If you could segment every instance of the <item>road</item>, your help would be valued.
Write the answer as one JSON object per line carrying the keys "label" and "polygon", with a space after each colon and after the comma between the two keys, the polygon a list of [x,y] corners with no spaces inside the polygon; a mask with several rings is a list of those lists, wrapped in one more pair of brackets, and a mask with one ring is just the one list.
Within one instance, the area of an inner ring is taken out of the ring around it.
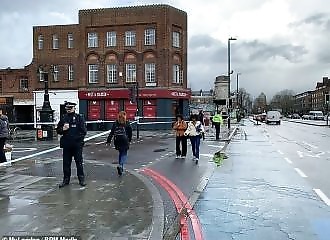
{"label": "road", "polygon": [[317,193],[325,196],[324,200],[330,205],[328,198],[330,195],[330,183],[329,179],[330,163],[330,150],[329,146],[330,142],[330,128],[323,126],[319,126],[307,125],[291,122],[282,121],[281,126],[271,125],[261,125],[263,129],[264,134],[274,146],[286,162],[290,164],[297,172],[300,176],[306,179],[312,187],[314,189],[318,189]]}

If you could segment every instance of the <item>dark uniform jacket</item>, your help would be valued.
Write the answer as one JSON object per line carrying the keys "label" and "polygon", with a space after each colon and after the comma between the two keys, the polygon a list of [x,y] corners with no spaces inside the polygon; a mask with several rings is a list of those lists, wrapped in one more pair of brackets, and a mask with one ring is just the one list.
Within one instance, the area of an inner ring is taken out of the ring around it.
{"label": "dark uniform jacket", "polygon": [[[87,132],[86,126],[85,122],[84,117],[76,113],[66,113],[59,122],[56,129],[58,134],[63,135],[60,140],[60,147],[62,148],[67,146],[76,145],[81,145],[81,147],[84,143],[84,138]],[[63,131],[63,127],[65,123],[69,123],[69,129],[65,131]]]}
{"label": "dark uniform jacket", "polygon": [[[125,150],[129,149],[129,143],[131,142],[132,136],[132,128],[129,122],[127,120],[126,123],[124,125],[119,123],[117,120],[112,126],[111,132],[110,133],[107,139],[107,143],[111,143],[112,138],[115,137],[114,142],[115,149],[120,150]],[[122,138],[120,138],[116,139],[115,132],[117,127],[124,127],[127,138],[126,139]]]}

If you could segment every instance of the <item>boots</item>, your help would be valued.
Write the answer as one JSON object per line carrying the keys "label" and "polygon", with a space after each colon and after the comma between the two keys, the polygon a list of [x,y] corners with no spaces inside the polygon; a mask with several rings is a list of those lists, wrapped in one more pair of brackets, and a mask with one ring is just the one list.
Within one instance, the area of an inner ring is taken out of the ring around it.
{"label": "boots", "polygon": [[78,178],[80,186],[84,186],[82,187],[86,186],[85,180],[83,176],[82,176],[78,177]]}
{"label": "boots", "polygon": [[69,179],[64,178],[61,184],[59,184],[59,188],[62,188],[66,186],[67,185],[69,185],[70,181]]}

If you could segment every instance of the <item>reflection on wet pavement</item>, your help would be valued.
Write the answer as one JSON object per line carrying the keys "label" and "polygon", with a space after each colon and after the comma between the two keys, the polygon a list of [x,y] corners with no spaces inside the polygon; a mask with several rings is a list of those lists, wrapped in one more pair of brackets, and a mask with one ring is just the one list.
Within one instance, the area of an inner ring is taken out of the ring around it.
{"label": "reflection on wet pavement", "polygon": [[117,237],[133,237],[137,239],[146,239],[151,231],[153,204],[151,196],[143,183],[127,171],[122,178],[118,177],[114,167],[93,161],[85,161],[85,168],[88,187],[79,187],[77,179],[74,164],[72,173],[71,184],[67,187],[60,189],[56,186],[62,179],[62,161],[48,162],[35,164],[33,160],[16,164],[9,168],[0,169],[0,236],[10,234],[21,235],[25,234],[38,235],[54,233],[55,234],[78,235],[85,239],[109,239]]}

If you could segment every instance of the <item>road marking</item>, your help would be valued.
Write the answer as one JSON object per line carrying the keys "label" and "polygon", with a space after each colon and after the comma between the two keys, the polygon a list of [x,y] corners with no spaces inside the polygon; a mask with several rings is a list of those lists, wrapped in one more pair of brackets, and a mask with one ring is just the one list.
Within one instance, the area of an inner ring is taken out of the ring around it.
{"label": "road marking", "polygon": [[294,163],[288,158],[283,158],[290,164]]}
{"label": "road marking", "polygon": [[200,154],[201,156],[210,157],[214,157],[214,155],[212,154]]}
{"label": "road marking", "polygon": [[281,150],[277,150],[279,154],[284,155],[284,154]]}
{"label": "road marking", "polygon": [[98,145],[106,143],[106,141],[101,141],[103,142],[98,142],[94,144],[97,145]]}
{"label": "road marking", "polygon": [[[159,173],[149,168],[145,168],[140,171],[152,178],[166,190],[170,196],[175,205],[179,214],[183,208],[186,208],[188,215],[187,217],[190,218],[191,223],[193,232],[194,232],[195,240],[203,240],[204,238],[202,233],[202,229],[201,224],[194,210],[184,193],[172,182],[167,178]],[[186,218],[181,218],[181,222],[182,226],[181,231],[181,239],[190,239],[189,234],[189,229],[187,226],[187,222]]]}
{"label": "road marking", "polygon": [[224,146],[222,145],[208,145],[207,146],[211,147],[220,148]]}
{"label": "road marking", "polygon": [[315,149],[318,148],[317,146],[310,144],[304,141],[302,143],[310,147]]}
{"label": "road marking", "polygon": [[36,148],[19,148],[13,147],[13,152],[17,153],[20,152],[25,152],[34,151],[38,149]]}
{"label": "road marking", "polygon": [[301,159],[302,157],[303,159],[304,155],[309,157],[316,158],[320,158],[322,154],[323,155],[325,154],[325,152],[321,151],[318,153],[312,154],[311,150],[309,153],[300,152],[302,151],[297,151],[297,153]]}
{"label": "road marking", "polygon": [[303,158],[304,154],[302,152],[298,151],[297,150],[297,154],[298,154],[300,158]]}
{"label": "road marking", "polygon": [[299,168],[294,168],[299,175],[304,178],[307,178],[307,174],[306,176]]}
{"label": "road marking", "polygon": [[319,189],[313,189],[316,193],[327,206],[330,206],[330,201],[328,197]]}

